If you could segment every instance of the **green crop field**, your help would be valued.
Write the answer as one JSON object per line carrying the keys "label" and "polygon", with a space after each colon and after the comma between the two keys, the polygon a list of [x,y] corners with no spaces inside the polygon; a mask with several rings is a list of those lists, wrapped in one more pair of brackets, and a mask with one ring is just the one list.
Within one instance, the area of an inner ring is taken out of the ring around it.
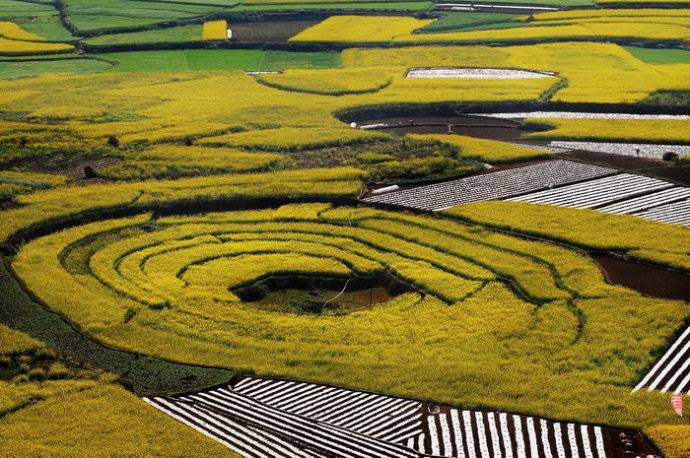
{"label": "green crop field", "polygon": [[339,61],[339,54],[328,52],[298,52],[276,51],[245,50],[171,50],[169,51],[146,51],[97,54],[98,58],[113,62],[112,71],[119,72],[206,71],[231,70],[254,71],[263,71],[282,70],[286,68],[329,68],[337,65]]}
{"label": "green crop field", "polygon": [[429,1],[341,0],[0,0],[0,456],[195,456],[379,458],[424,457],[690,457],[690,426],[673,410],[671,393],[690,402],[690,252],[690,60],[687,4],[621,5],[585,0],[504,0],[522,9],[451,10]]}
{"label": "green crop field", "polygon": [[635,47],[625,47],[626,50],[639,59],[647,63],[654,64],[686,64],[690,63],[690,51],[683,49],[655,49]]}

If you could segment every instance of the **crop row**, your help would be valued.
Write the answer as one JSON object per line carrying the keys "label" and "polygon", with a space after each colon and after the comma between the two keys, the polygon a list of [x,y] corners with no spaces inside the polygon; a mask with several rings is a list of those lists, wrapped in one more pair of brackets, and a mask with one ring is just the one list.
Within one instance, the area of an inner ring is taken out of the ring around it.
{"label": "crop row", "polygon": [[540,204],[545,204],[577,208],[592,208],[605,212],[638,216],[652,220],[674,224],[687,225],[690,221],[688,214],[688,197],[690,189],[685,187],[676,187],[671,183],[645,176],[630,174],[620,174],[613,176],[591,180],[580,183],[528,194],[508,199],[508,201],[521,201]]}
{"label": "crop row", "polygon": [[606,437],[610,433],[600,426],[555,422],[543,419],[503,413],[439,408],[440,412],[432,412],[422,402],[314,384],[267,379],[244,378],[233,384],[183,396],[147,398],[148,402],[176,419],[213,438],[245,457],[271,456],[280,457],[309,457],[315,454],[338,452],[338,456],[353,458],[423,456],[429,455],[449,457],[506,456],[573,457],[606,458],[606,447],[616,446]]}
{"label": "crop row", "polygon": [[644,388],[651,390],[657,389],[663,392],[686,393],[690,393],[690,326],[683,331],[683,332],[671,345],[652,368],[636,386],[634,392]]}
{"label": "crop row", "polygon": [[499,199],[606,175],[614,173],[614,169],[562,160],[556,160],[472,177],[393,192],[378,196],[366,197],[365,201],[403,206],[425,210],[440,211],[455,206],[477,201]]}

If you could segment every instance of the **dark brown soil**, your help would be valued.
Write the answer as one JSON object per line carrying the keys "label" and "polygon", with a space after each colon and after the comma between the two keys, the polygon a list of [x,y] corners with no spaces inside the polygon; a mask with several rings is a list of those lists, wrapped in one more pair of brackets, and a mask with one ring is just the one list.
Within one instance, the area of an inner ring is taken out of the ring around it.
{"label": "dark brown soil", "polygon": [[612,154],[583,150],[574,151],[558,154],[559,158],[565,159],[569,159],[622,169],[631,170],[635,170],[653,168],[666,168],[672,164],[659,160],[633,157],[621,155]]}
{"label": "dark brown soil", "polygon": [[231,24],[231,28],[233,35],[233,39],[241,42],[254,43],[262,42],[279,43],[287,42],[289,38],[318,23],[320,21],[269,21],[265,22],[237,23]]}
{"label": "dark brown soil", "polygon": [[68,177],[71,181],[93,183],[94,179],[85,180],[85,168],[90,167],[96,172],[106,167],[122,162],[122,158],[110,157],[94,157],[80,158],[78,157],[73,160],[61,162],[58,165],[50,163],[46,164],[35,161],[30,162],[22,165],[21,170],[62,175]]}
{"label": "dark brown soil", "polygon": [[662,179],[666,179],[683,185],[690,186],[690,166],[674,166],[670,167],[657,168],[646,172],[646,174],[654,176]]}
{"label": "dark brown soil", "polygon": [[373,119],[360,122],[359,125],[386,124],[381,130],[399,135],[412,134],[445,134],[450,133],[481,138],[500,140],[518,140],[524,131],[519,124],[511,120],[497,119],[490,119],[479,117],[471,117],[421,117],[399,118]]}
{"label": "dark brown soil", "polygon": [[596,254],[592,256],[602,267],[611,283],[627,287],[648,296],[662,298],[684,300],[690,303],[690,275],[658,267],[646,265],[611,255],[601,254]]}

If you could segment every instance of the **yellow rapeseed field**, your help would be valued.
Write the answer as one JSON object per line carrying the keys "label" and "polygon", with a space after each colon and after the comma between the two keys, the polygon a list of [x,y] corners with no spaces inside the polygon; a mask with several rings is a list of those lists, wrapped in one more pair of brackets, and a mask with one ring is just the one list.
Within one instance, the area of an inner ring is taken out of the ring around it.
{"label": "yellow rapeseed field", "polygon": [[653,120],[596,119],[539,119],[531,118],[527,121],[543,125],[551,125],[554,129],[541,132],[530,133],[527,137],[539,139],[602,140],[613,139],[634,142],[663,142],[690,143],[690,120],[675,120],[671,119]]}
{"label": "yellow rapeseed field", "polygon": [[0,324],[0,366],[3,370],[3,378],[0,382],[0,455],[18,457],[47,456],[63,456],[88,457],[98,455],[120,456],[127,455],[196,455],[199,446],[203,446],[205,452],[220,456],[237,457],[231,451],[163,414],[117,384],[112,376],[91,371],[69,369],[55,358],[54,354],[45,344]]}
{"label": "yellow rapeseed field", "polygon": [[[556,13],[546,13],[553,15],[546,17],[542,27],[539,15],[535,15],[537,20],[522,27],[502,28],[474,31],[415,34],[415,30],[423,26],[422,21],[412,22],[377,16],[332,17],[308,29],[292,38],[291,41],[312,42],[364,43],[393,42],[435,43],[535,41],[547,39],[556,39],[561,40],[589,38],[596,40],[608,37],[623,38],[639,38],[655,40],[688,40],[690,36],[687,26],[688,10],[681,10],[665,14],[663,10],[643,10],[635,20],[634,14],[625,15],[589,12],[578,12],[582,16],[570,15],[568,11],[561,16]],[[559,23],[560,18],[566,19]]]}
{"label": "yellow rapeseed field", "polygon": [[[343,52],[343,63],[344,67],[413,66],[427,67],[442,66],[520,68],[556,72],[567,81],[567,86],[557,91],[552,100],[567,102],[631,103],[638,102],[648,97],[650,93],[660,89],[675,90],[690,90],[690,81],[683,76],[690,71],[690,64],[650,65],[637,59],[620,46],[609,44],[571,42],[523,46],[511,46],[496,48],[477,46],[420,46],[385,49],[349,49]],[[518,80],[511,80],[506,84],[523,84]],[[444,84],[448,84],[450,80],[443,80]]]}
{"label": "yellow rapeseed field", "polygon": [[15,23],[7,21],[0,21],[0,54],[46,53],[72,50],[74,46],[58,43],[46,43],[44,38],[24,30]]}
{"label": "yellow rapeseed field", "polygon": [[210,21],[204,22],[202,32],[202,40],[227,40],[228,36],[227,37],[228,23],[224,20],[216,20],[214,21]]}
{"label": "yellow rapeseed field", "polygon": [[346,43],[369,42],[386,42],[391,41],[401,36],[407,36],[416,30],[430,24],[434,20],[423,20],[407,17],[363,16],[333,16],[321,22],[290,38],[291,42],[342,42]]}
{"label": "yellow rapeseed field", "polygon": [[665,456],[676,458],[686,458],[690,457],[690,425],[658,425],[652,427],[644,428],[644,433],[663,451]]}
{"label": "yellow rapeseed field", "polygon": [[423,140],[439,142],[451,145],[458,148],[463,156],[476,157],[484,161],[492,163],[514,161],[548,157],[550,154],[547,150],[539,148],[519,145],[507,142],[475,138],[466,136],[456,135],[431,134],[429,135],[409,135],[409,137],[418,140]]}
{"label": "yellow rapeseed field", "polygon": [[690,270],[690,258],[687,251],[687,243],[690,232],[689,228],[650,221],[627,215],[611,215],[592,210],[575,209],[545,205],[537,205],[520,202],[479,202],[447,210],[448,214],[464,218],[478,223],[507,228],[521,232],[541,235],[559,240],[563,240],[583,246],[600,249],[625,250],[629,255],[683,269]]}
{"label": "yellow rapeseed field", "polygon": [[20,26],[15,23],[7,21],[0,21],[0,36],[7,39],[13,40],[36,41],[44,41],[45,39],[33,33],[25,31]]}
{"label": "yellow rapeseed field", "polygon": [[[363,208],[337,207],[316,203],[265,209],[164,217],[149,221],[149,215],[99,221],[58,231],[24,244],[13,264],[18,275],[40,299],[98,339],[115,346],[188,363],[219,365],[276,375],[477,407],[491,399],[495,408],[554,416],[575,420],[635,426],[675,421],[660,393],[644,391],[630,403],[629,385],[650,362],[653,353],[675,330],[678,318],[688,314],[681,302],[645,298],[629,290],[607,284],[593,261],[577,252],[555,245],[521,239],[450,220]],[[426,293],[408,292],[368,309],[337,316],[281,313],[240,301],[232,289],[272,274],[347,276],[387,271]]]}

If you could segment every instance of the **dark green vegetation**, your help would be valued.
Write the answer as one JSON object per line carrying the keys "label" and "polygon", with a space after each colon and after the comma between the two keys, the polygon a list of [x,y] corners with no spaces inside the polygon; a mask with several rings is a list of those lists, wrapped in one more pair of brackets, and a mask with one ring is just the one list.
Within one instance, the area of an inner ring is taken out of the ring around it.
{"label": "dark green vegetation", "polygon": [[657,91],[644,100],[643,103],[651,105],[685,107],[690,106],[690,91]]}
{"label": "dark green vegetation", "polygon": [[690,50],[682,49],[649,48],[648,48],[629,46],[624,48],[633,55],[644,62],[651,64],[674,64],[678,63],[682,64],[686,64],[690,63]]}
{"label": "dark green vegetation", "polygon": [[196,367],[188,365],[183,365],[145,356],[112,349],[96,342],[64,321],[61,316],[44,308],[35,302],[25,293],[7,268],[4,259],[0,262],[0,321],[37,339],[46,343],[61,356],[70,360],[78,361],[119,375],[123,383],[141,395],[183,392],[228,381],[233,374],[229,370]]}

